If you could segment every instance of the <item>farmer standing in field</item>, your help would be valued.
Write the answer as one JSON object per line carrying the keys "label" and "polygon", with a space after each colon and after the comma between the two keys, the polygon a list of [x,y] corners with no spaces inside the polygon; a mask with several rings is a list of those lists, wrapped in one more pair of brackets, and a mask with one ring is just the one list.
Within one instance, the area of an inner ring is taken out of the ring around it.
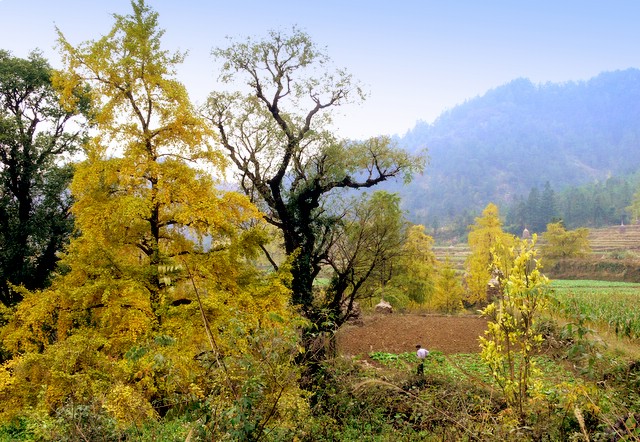
{"label": "farmer standing in field", "polygon": [[419,375],[423,375],[424,373],[424,363],[425,359],[429,353],[428,349],[422,348],[420,344],[416,345],[416,354],[420,362],[417,369],[417,374]]}

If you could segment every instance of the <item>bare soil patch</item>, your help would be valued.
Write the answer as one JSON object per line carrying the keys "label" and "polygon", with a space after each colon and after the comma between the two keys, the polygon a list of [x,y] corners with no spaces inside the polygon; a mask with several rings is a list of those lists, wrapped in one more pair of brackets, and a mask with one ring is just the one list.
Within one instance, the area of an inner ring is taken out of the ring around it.
{"label": "bare soil patch", "polygon": [[371,352],[387,352],[396,354],[415,351],[416,344],[420,344],[431,351],[436,350],[445,354],[464,353],[476,353],[480,351],[478,337],[483,335],[487,325],[486,319],[476,316],[458,316],[403,314],[374,314],[363,318],[364,325],[347,325],[342,327],[337,336],[338,349],[341,354],[347,356],[366,355]]}

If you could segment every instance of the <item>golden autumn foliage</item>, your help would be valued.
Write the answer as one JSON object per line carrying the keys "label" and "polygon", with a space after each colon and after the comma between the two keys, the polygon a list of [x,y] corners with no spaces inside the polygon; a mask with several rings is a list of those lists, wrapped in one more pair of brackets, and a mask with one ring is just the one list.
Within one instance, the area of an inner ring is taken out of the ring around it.
{"label": "golden autumn foliage", "polygon": [[[514,243],[515,237],[503,231],[498,209],[495,204],[489,203],[470,228],[468,241],[471,252],[466,261],[467,272],[466,281],[468,293],[467,302],[471,304],[482,304],[487,302],[487,285],[491,278],[492,266],[497,266],[498,261],[510,260],[506,251]],[[491,252],[499,243],[501,246],[500,250]],[[509,268],[507,263],[500,268]]]}
{"label": "golden autumn foliage", "polygon": [[504,393],[507,405],[512,408],[519,420],[523,424],[530,398],[539,393],[541,372],[537,367],[533,358],[538,352],[543,339],[542,335],[536,328],[536,323],[548,304],[549,281],[541,272],[541,266],[535,249],[536,235],[531,240],[523,239],[507,250],[511,258],[509,267],[499,267],[505,276],[502,282],[502,294],[500,298],[483,309],[482,314],[489,319],[488,326],[485,337],[481,337],[482,358],[488,365],[494,378]]}
{"label": "golden autumn foliage", "polygon": [[[94,136],[85,146],[86,160],[79,164],[71,187],[77,234],[62,258],[60,269],[49,289],[35,292],[23,291],[24,299],[10,315],[1,335],[5,347],[14,355],[0,369],[0,419],[6,420],[35,408],[44,417],[69,404],[88,404],[108,414],[123,426],[135,425],[209,397],[214,403],[211,413],[234,409],[251,385],[261,385],[251,395],[255,431],[263,431],[269,420],[289,420],[293,412],[305,414],[306,404],[297,386],[295,317],[288,307],[290,275],[287,264],[267,276],[250,264],[263,237],[261,213],[241,194],[219,190],[206,168],[220,169],[224,164],[209,143],[209,133],[190,104],[184,87],[173,78],[174,67],[183,57],[161,50],[157,16],[142,1],[132,2],[133,15],[116,16],[113,30],[104,38],[73,47],[60,32],[60,43],[67,68],[56,80],[62,91],[75,90],[81,83],[91,89]],[[66,106],[74,105],[69,94]]]}
{"label": "golden autumn foliage", "polygon": [[545,242],[542,247],[542,251],[544,258],[550,261],[565,258],[587,257],[591,252],[588,235],[590,230],[586,228],[579,228],[572,230],[566,230],[564,226],[560,221],[556,223],[548,223],[546,231],[541,235]]}
{"label": "golden autumn foliage", "polygon": [[435,285],[433,297],[430,303],[431,307],[438,311],[446,313],[455,313],[464,310],[463,302],[465,295],[464,289],[458,276],[449,259],[447,258],[444,263],[439,266],[435,281]]}

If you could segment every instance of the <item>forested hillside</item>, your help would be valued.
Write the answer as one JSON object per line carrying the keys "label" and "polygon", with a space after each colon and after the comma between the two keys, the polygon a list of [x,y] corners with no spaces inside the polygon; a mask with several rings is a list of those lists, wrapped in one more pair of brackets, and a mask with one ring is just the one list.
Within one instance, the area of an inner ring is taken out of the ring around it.
{"label": "forested hillside", "polygon": [[634,173],[640,164],[640,80],[640,70],[630,69],[622,71],[607,72],[587,81],[537,85],[526,79],[518,79],[490,91],[483,96],[472,99],[442,114],[433,124],[419,123],[399,140],[400,144],[411,151],[427,147],[430,163],[424,175],[416,177],[410,186],[396,189],[401,192],[405,207],[414,221],[429,225],[442,224],[467,212],[478,213],[489,201],[500,205],[509,204],[529,193],[532,187],[542,188],[547,181],[557,191],[618,175]]}

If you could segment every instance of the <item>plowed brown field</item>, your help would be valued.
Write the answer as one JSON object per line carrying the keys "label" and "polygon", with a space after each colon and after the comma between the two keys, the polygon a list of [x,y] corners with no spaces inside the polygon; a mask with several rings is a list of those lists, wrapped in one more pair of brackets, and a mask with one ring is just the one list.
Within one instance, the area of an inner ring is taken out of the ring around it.
{"label": "plowed brown field", "polygon": [[486,328],[486,320],[477,316],[456,316],[401,314],[374,314],[363,318],[364,325],[346,325],[338,332],[338,348],[340,353],[346,356],[365,355],[376,351],[396,353],[414,352],[417,343],[430,350],[436,350],[446,354],[479,352],[479,346],[478,337],[483,335]]}

